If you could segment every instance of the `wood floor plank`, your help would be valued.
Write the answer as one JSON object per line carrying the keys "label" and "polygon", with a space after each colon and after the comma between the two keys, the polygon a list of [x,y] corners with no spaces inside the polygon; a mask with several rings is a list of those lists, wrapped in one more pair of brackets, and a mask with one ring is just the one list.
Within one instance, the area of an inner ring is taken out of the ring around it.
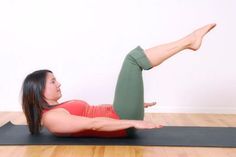
{"label": "wood floor plank", "polygon": [[[76,156],[85,157],[91,156],[96,157],[137,157],[235,157],[236,152],[236,148],[221,148],[199,147],[159,147],[127,146],[78,146],[72,145],[40,145],[38,146],[0,146],[0,157],[26,157],[30,156],[39,157],[78,157]],[[145,116],[145,120],[152,121],[164,125],[169,126],[173,125],[178,126],[211,126],[232,127],[236,127],[236,115],[230,114],[185,114],[177,113],[147,113]],[[22,112],[0,112],[0,125],[3,126],[6,122],[11,121],[15,124],[26,124],[25,118]]]}

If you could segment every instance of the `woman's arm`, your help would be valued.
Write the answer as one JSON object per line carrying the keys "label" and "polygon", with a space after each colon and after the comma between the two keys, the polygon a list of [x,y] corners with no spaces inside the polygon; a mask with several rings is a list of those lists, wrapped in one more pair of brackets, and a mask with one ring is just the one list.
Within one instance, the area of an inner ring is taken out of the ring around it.
{"label": "woman's arm", "polygon": [[[144,108],[152,107],[152,106],[156,105],[156,102],[144,102]],[[112,104],[101,104],[103,105],[99,105],[102,106],[112,106]]]}
{"label": "woman's arm", "polygon": [[79,132],[87,130],[104,131],[114,131],[121,130],[133,127],[140,129],[160,128],[162,126],[149,122],[142,121],[136,120],[120,120],[103,117],[91,118],[84,117],[72,115],[67,112],[63,109],[55,109],[43,114],[43,116],[42,120],[43,124],[50,132],[55,133],[72,133]]}

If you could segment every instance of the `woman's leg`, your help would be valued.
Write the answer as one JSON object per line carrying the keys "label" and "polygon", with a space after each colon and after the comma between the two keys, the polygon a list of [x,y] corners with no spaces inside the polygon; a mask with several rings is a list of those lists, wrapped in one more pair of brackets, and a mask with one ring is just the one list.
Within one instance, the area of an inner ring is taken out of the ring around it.
{"label": "woman's leg", "polygon": [[163,62],[165,60],[169,58],[175,54],[183,50],[188,49],[193,50],[195,51],[199,49],[201,45],[202,39],[204,36],[206,34],[213,28],[215,27],[215,24],[210,24],[196,30],[187,36],[179,40],[169,43],[161,45],[145,50],[145,53],[147,57],[151,63],[153,67],[157,66]]}
{"label": "woman's leg", "polygon": [[115,109],[115,110],[121,118],[122,119],[131,119],[142,120],[144,115],[144,107],[143,88],[142,71],[143,69],[147,70],[153,67],[152,66],[151,64],[144,53],[144,51],[141,47],[137,47],[129,53],[127,55],[123,63],[118,79],[116,87],[114,100],[113,105]]}
{"label": "woman's leg", "polygon": [[114,100],[113,104],[116,111],[122,119],[131,119],[142,120],[144,116],[144,101],[143,90],[142,69],[147,70],[160,64],[165,60],[177,53],[181,51],[186,49],[197,50],[200,46],[203,38],[205,34],[211,30],[216,24],[211,24],[198,29],[192,33],[185,37],[181,39],[171,43],[165,44],[148,49],[144,51],[142,48],[138,47],[131,51],[126,57],[124,61],[121,69],[116,87]]}

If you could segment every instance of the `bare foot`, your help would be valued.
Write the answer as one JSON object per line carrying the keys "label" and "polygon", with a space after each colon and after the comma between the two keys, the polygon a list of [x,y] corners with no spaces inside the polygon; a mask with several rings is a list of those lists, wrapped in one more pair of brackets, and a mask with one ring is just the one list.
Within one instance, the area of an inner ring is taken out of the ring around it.
{"label": "bare foot", "polygon": [[190,45],[189,43],[188,48],[195,51],[199,49],[201,45],[203,37],[212,29],[217,25],[215,24],[209,24],[207,25],[202,27],[196,30],[189,35],[188,34],[187,39],[190,41]]}
{"label": "bare foot", "polygon": [[156,105],[156,102],[153,102],[149,103],[144,103],[144,108],[146,108]]}

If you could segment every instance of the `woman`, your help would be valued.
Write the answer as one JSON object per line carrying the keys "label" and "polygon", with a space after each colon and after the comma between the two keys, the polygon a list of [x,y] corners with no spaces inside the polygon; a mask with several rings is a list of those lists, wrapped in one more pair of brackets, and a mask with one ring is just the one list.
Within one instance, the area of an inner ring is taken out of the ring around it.
{"label": "woman", "polygon": [[47,70],[42,70],[36,71],[28,75],[23,82],[22,92],[22,107],[26,117],[31,134],[38,134],[42,125],[55,135],[60,136],[85,136],[108,137],[122,137],[132,135],[134,134],[135,129],[145,129],[160,128],[160,125],[149,122],[143,120],[144,116],[144,107],[153,106],[155,103],[144,103],[143,89],[142,70],[147,70],[157,66],[170,57],[185,49],[195,50],[199,49],[203,38],[211,29],[215,27],[215,24],[210,24],[196,30],[185,37],[170,43],[161,45],[148,49],[144,50],[139,46],[127,54],[122,66],[115,91],[115,96],[113,105],[106,105],[92,106],[81,100],[74,100],[61,103],[57,102],[61,98],[60,84],[56,79],[51,71]]}

